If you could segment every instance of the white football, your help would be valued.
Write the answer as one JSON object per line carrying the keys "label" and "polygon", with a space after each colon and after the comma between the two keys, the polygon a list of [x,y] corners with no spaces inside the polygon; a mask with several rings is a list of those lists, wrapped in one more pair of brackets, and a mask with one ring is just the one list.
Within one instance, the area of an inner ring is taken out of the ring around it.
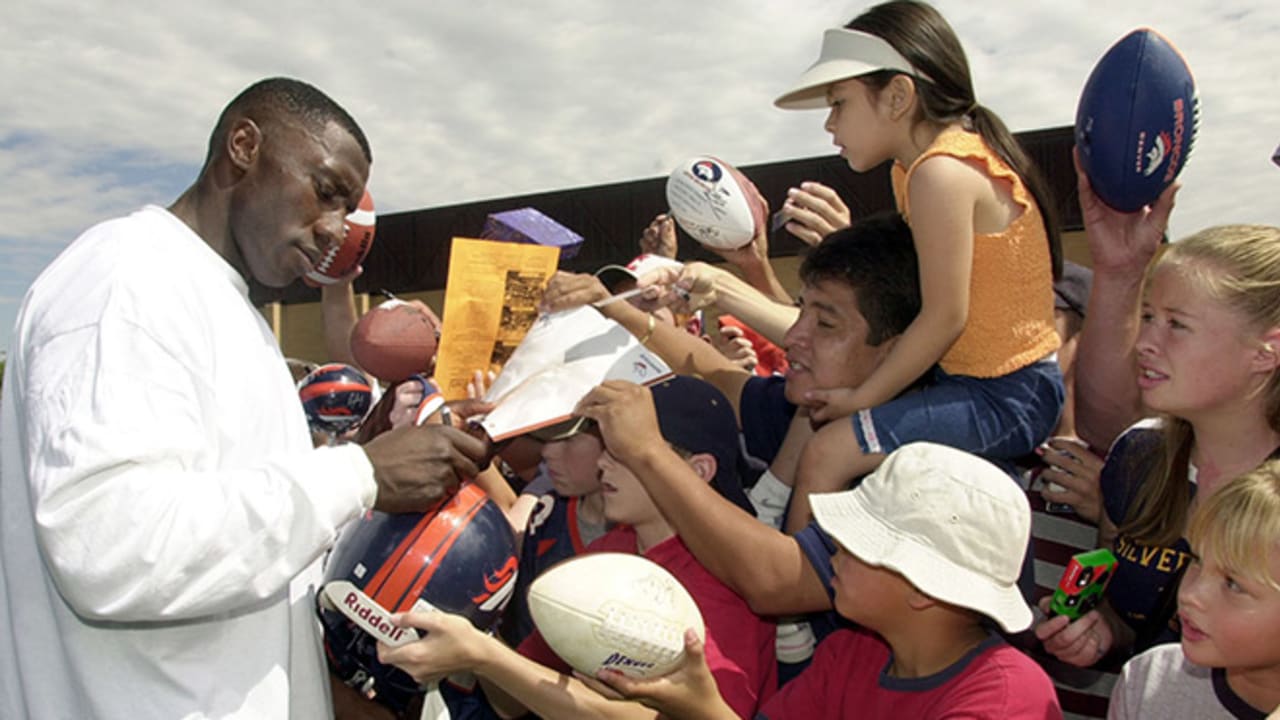
{"label": "white football", "polygon": [[765,208],[757,199],[754,185],[734,167],[714,157],[698,156],[681,163],[670,175],[666,187],[666,196],[671,213],[682,228],[700,243],[709,247],[723,249],[737,249],[749,243],[757,230],[765,224]]}
{"label": "white football", "polygon": [[665,569],[642,556],[619,553],[594,553],[567,559],[544,572],[529,585],[528,606],[535,624],[551,649],[576,670],[593,678],[600,669],[612,669],[634,677],[657,677],[676,669],[684,654],[684,629],[693,627],[701,639],[705,637],[705,628],[699,609],[685,588]]}

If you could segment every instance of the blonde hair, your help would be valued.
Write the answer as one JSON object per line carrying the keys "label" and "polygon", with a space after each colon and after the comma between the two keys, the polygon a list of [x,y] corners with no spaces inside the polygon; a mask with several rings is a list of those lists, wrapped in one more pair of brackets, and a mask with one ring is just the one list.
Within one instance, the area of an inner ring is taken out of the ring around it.
{"label": "blonde hair", "polygon": [[[1252,329],[1260,333],[1280,326],[1280,228],[1258,225],[1228,225],[1209,228],[1162,248],[1147,269],[1143,286],[1149,287],[1154,273],[1170,267],[1195,282],[1214,298],[1242,317]],[[1141,484],[1134,504],[1119,526],[1121,532],[1144,544],[1169,546],[1176,542],[1186,524],[1190,499],[1186,470],[1194,437],[1190,423],[1178,417],[1165,416],[1162,438],[1149,474]],[[1280,432],[1280,372],[1273,372],[1263,390],[1267,423],[1273,431]]]}
{"label": "blonde hair", "polygon": [[1271,559],[1280,551],[1280,460],[1270,460],[1252,471],[1234,479],[1212,494],[1193,514],[1187,535],[1193,549],[1197,554],[1207,551],[1212,560],[1231,574],[1252,580],[1280,592],[1280,579],[1272,574],[1270,568]]}

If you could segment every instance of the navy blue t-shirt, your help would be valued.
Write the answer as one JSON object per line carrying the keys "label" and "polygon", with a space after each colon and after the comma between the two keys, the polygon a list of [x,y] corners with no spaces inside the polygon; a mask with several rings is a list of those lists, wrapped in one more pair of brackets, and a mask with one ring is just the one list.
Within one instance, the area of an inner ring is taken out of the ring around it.
{"label": "navy blue t-shirt", "polygon": [[[832,558],[838,548],[835,541],[815,523],[811,521],[807,526],[793,536],[820,579],[829,598],[834,601],[833,581],[834,575]],[[818,643],[833,631],[842,628],[855,627],[856,625],[833,610],[808,614],[805,619],[809,622]]]}
{"label": "navy blue t-shirt", "polygon": [[563,560],[582,554],[588,544],[607,528],[600,527],[587,537],[581,536],[584,529],[590,530],[591,526],[584,526],[579,517],[580,497],[564,497],[553,491],[540,496],[528,519],[521,550],[515,590],[503,616],[500,633],[504,640],[513,647],[518,646],[535,628],[528,606],[527,596],[530,585],[543,571]]}
{"label": "navy blue t-shirt", "polygon": [[750,378],[743,387],[739,400],[740,423],[748,454],[769,463],[775,458],[788,431],[797,407],[785,399],[785,378],[781,376],[757,377]]}
{"label": "navy blue t-shirt", "polygon": [[[1167,617],[1182,570],[1191,558],[1189,542],[1181,537],[1169,547],[1142,544],[1122,532],[1115,540],[1113,550],[1119,562],[1116,574],[1107,589],[1107,598],[1114,610],[1138,635],[1140,645],[1134,652],[1140,652],[1155,644],[1178,641],[1180,637],[1176,616]],[[1128,429],[1116,440],[1107,456],[1099,478],[1104,505],[1108,517],[1118,525],[1122,525],[1136,502],[1139,490],[1158,458],[1161,431],[1157,423],[1145,421]],[[1190,482],[1190,489],[1193,497],[1197,486]],[[1159,627],[1152,623],[1165,623]]]}

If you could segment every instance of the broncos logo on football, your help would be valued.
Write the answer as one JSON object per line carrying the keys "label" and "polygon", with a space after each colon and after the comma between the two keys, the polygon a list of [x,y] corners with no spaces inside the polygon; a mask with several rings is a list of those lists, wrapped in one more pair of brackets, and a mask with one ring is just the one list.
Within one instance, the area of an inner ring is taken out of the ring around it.
{"label": "broncos logo on football", "polygon": [[1151,148],[1146,155],[1147,162],[1143,174],[1148,177],[1157,171],[1163,161],[1170,145],[1170,137],[1168,132],[1161,132],[1155,139]]}

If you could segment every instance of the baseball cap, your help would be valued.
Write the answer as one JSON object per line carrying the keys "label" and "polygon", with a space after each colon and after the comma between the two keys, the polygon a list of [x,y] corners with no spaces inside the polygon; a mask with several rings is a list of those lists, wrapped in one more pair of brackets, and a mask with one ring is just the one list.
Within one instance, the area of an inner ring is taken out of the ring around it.
{"label": "baseball cap", "polygon": [[600,280],[611,293],[617,293],[624,282],[633,282],[648,273],[661,268],[673,268],[678,269],[683,267],[683,263],[657,254],[644,253],[635,257],[625,265],[612,264],[604,266],[595,272],[595,276]]}
{"label": "baseball cap", "polygon": [[828,107],[826,92],[828,86],[836,82],[881,70],[893,70],[926,79],[927,75],[919,71],[884,39],[869,33],[842,28],[833,28],[825,31],[819,58],[801,76],[793,87],[774,101],[775,106],[784,109],[819,109]]}
{"label": "baseball cap", "polygon": [[931,443],[910,443],[889,454],[876,470],[851,491],[810,495],[810,503],[817,524],[844,548],[864,562],[897,571],[922,592],[938,600],[982,613],[1010,632],[1018,632],[1030,626],[1033,614],[1016,586],[1030,534],[1030,510],[1025,494],[1010,476],[986,460],[960,450]]}
{"label": "baseball cap", "polygon": [[1062,277],[1054,283],[1055,309],[1070,310],[1078,314],[1081,318],[1085,317],[1088,300],[1091,290],[1093,275],[1092,271],[1088,268],[1068,260],[1064,259]]}
{"label": "baseball cap", "polygon": [[527,433],[538,441],[545,443],[568,439],[581,432],[587,431],[594,427],[595,423],[589,418],[582,416],[576,416],[560,422],[533,430]]}
{"label": "baseball cap", "polygon": [[727,398],[714,386],[701,379],[678,375],[650,387],[662,436],[669,443],[693,454],[709,453],[717,460],[717,470],[710,483],[721,495],[748,512],[755,514],[743,490],[739,472],[741,457],[738,426],[735,414]]}

